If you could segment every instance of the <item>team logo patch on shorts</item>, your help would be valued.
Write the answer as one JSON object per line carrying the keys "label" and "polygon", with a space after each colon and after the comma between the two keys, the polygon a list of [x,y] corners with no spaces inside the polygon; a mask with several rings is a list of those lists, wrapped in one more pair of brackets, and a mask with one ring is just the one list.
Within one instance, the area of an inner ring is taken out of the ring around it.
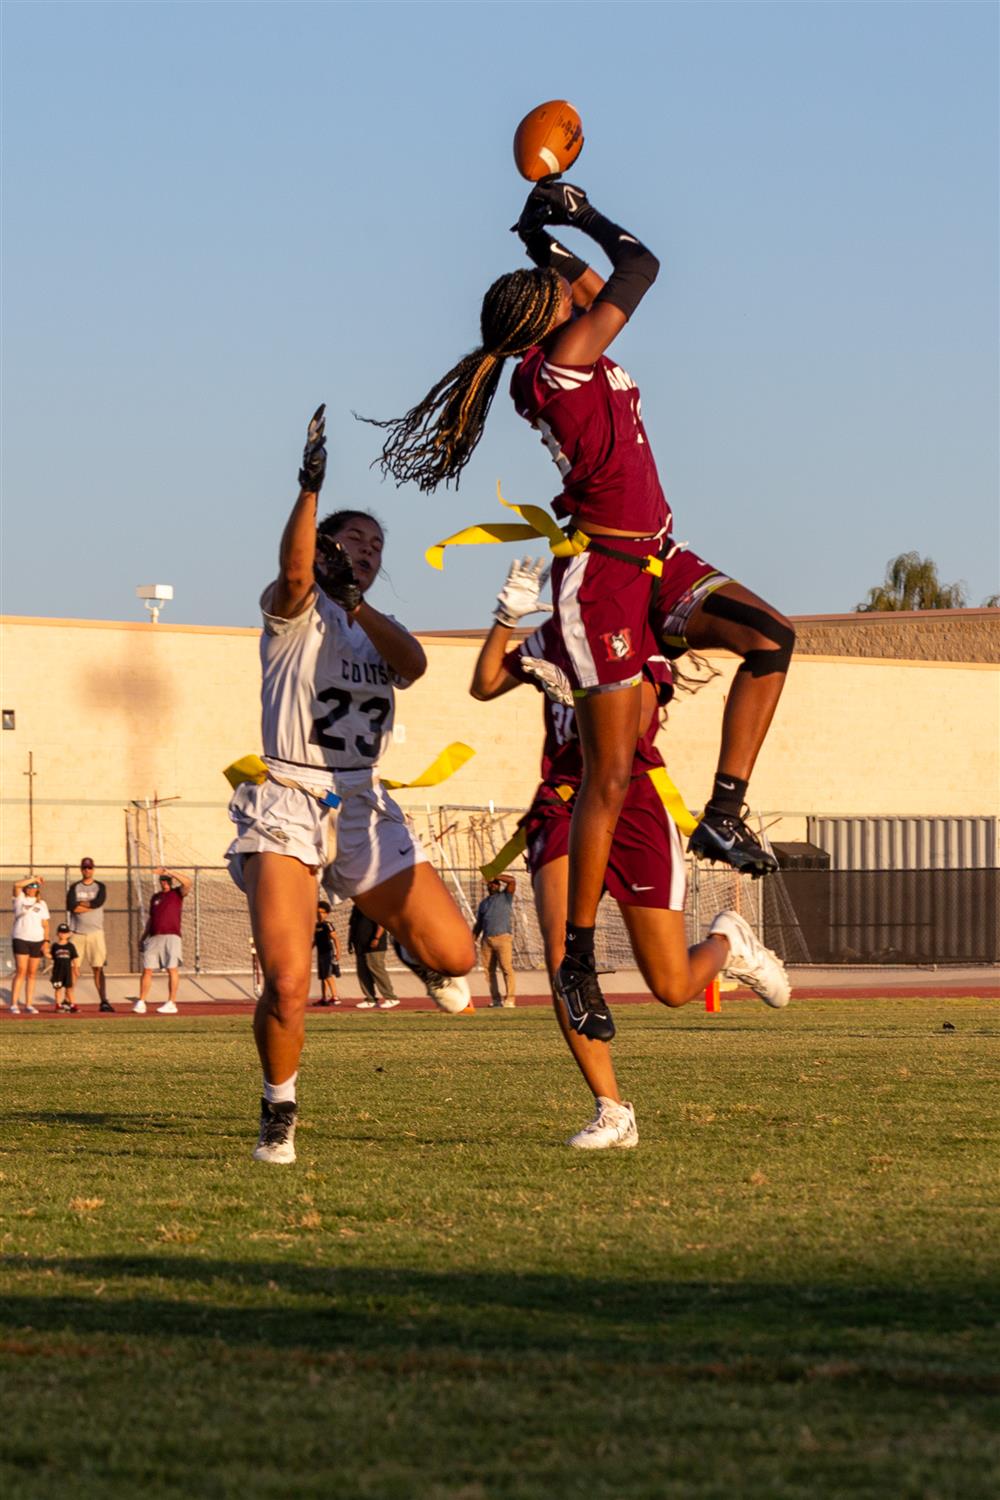
{"label": "team logo patch on shorts", "polygon": [[630,628],[624,628],[614,632],[603,634],[601,638],[605,644],[608,661],[623,660],[631,657],[634,653]]}

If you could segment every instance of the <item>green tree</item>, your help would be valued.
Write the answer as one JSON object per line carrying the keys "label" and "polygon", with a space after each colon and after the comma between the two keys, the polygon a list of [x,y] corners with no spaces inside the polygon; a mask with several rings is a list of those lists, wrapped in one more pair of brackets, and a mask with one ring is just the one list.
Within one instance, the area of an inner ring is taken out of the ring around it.
{"label": "green tree", "polygon": [[961,608],[967,604],[967,590],[963,583],[942,584],[938,576],[937,566],[931,558],[921,558],[915,550],[898,555],[887,563],[885,579],[881,586],[870,589],[866,600],[856,606],[856,612],[891,611],[902,611]]}

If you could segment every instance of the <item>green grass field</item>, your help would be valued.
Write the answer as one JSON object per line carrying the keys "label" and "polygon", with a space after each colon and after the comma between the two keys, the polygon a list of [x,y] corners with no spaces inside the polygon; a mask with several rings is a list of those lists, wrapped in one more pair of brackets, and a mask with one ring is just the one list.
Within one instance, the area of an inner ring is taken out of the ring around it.
{"label": "green grass field", "polygon": [[721,1016],[623,1006],[615,1056],[640,1120],[639,1150],[582,1155],[563,1146],[591,1108],[546,1011],[522,1009],[455,1021],[434,1014],[339,1016],[310,1023],[296,1167],[280,1169],[251,1163],[259,1079],[245,1019],[27,1022],[2,1026],[5,1117],[0,1139],[3,1253],[0,1359],[5,1379],[0,1464],[5,1494],[13,1497],[397,1497],[401,1500],[540,1500],[544,1497],[977,1497],[999,1492],[997,1015],[988,1000],[809,1001],[778,1015],[747,1003],[727,1004]]}

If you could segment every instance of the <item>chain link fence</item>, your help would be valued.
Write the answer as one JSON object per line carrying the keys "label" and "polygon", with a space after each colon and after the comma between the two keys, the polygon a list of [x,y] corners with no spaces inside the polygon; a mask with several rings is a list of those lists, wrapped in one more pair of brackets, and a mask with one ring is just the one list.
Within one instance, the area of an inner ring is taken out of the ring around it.
{"label": "chain link fence", "polygon": [[[1000,963],[1000,871],[994,869],[883,871],[787,870],[755,882],[718,865],[690,864],[686,924],[689,944],[703,937],[718,910],[736,908],[786,962],[802,965],[935,964],[970,965]],[[246,903],[224,867],[170,865],[193,882],[183,913],[184,969],[199,974],[244,974],[250,972],[251,936]],[[149,899],[158,886],[154,868],[111,867],[94,872],[108,890],[103,912],[110,975],[136,972]],[[526,970],[543,968],[543,946],[526,871],[520,858],[510,869],[518,883],[513,936],[515,968]],[[605,898],[600,907],[596,937],[597,959],[602,968],[629,968],[634,964],[625,926],[615,903]],[[439,857],[436,866],[470,923],[487,888],[477,865],[453,865]],[[67,888],[80,877],[76,864],[36,868],[52,918],[51,934],[65,915]],[[0,966],[10,968],[11,902],[0,908]],[[335,906],[332,917],[345,955],[350,902]],[[10,890],[25,868],[0,865],[0,882]]]}

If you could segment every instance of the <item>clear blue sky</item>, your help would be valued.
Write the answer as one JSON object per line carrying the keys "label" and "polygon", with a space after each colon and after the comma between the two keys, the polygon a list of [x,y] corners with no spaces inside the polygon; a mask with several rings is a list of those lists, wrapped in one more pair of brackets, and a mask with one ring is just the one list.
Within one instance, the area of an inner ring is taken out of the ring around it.
{"label": "clear blue sky", "polygon": [[522,262],[510,226],[526,191],[510,160],[512,127],[533,103],[566,95],[582,110],[587,141],[572,178],[661,255],[662,277],[615,350],[642,387],[644,414],[682,539],[792,614],[851,610],[897,552],[914,548],[937,559],[944,581],[967,580],[974,604],[998,588],[998,10],[994,4],[356,5],[4,4],[4,608],[8,613],[139,619],[135,583],[172,582],[177,594],[165,620],[251,625],[290,501],[306,420],[320,399],[328,401],[331,459],[328,501],[373,507],[388,526],[387,571],[372,600],[416,628],[484,625],[510,549],[452,553],[441,576],[423,564],[423,547],[461,525],[496,514],[495,478],[509,497],[546,503],[559,486],[547,455],[502,394],[461,489],[426,498],[370,473],[379,437],[350,413],[399,414],[476,341],[480,295],[495,275]]}

